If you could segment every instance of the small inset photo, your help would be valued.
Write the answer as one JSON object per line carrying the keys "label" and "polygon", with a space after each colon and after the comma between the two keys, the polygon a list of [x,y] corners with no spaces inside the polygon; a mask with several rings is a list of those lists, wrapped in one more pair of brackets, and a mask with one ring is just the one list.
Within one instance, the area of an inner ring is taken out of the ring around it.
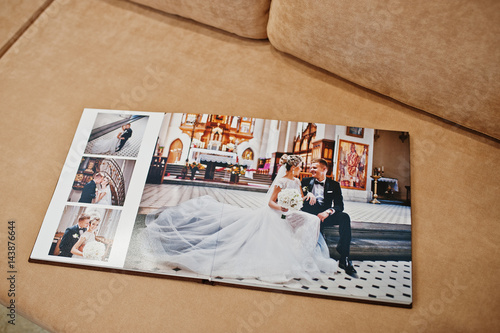
{"label": "small inset photo", "polygon": [[107,261],[109,256],[121,214],[121,210],[108,209],[95,207],[73,206],[68,206],[65,207],[61,220],[54,236],[50,250],[49,255],[64,257],[79,258],[101,261]]}
{"label": "small inset photo", "polygon": [[113,113],[99,113],[96,119],[87,145],[85,150],[85,154],[109,155],[118,156],[131,157],[135,158],[138,155],[148,120],[148,116]]}
{"label": "small inset photo", "polygon": [[108,158],[82,157],[68,200],[70,202],[76,202],[89,204],[113,206],[123,206],[126,196],[135,164],[135,160],[128,160]]}

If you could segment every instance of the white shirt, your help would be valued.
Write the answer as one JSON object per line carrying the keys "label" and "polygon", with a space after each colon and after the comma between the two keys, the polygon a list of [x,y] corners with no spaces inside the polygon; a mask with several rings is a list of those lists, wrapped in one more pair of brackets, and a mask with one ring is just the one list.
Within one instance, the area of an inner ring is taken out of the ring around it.
{"label": "white shirt", "polygon": [[[314,187],[313,185],[312,192],[314,196],[315,196],[317,201],[319,204],[323,204],[324,198],[324,192],[326,181],[326,179],[322,180],[323,186],[319,184],[315,184],[317,183],[315,182],[320,180],[315,180]],[[330,207],[328,210],[329,214],[333,214],[335,211],[334,209]]]}
{"label": "white shirt", "polygon": [[[319,204],[322,204],[324,200],[324,184],[323,186],[320,185],[315,183],[312,189],[312,192],[316,199]],[[323,182],[323,184],[325,183],[325,179]]]}

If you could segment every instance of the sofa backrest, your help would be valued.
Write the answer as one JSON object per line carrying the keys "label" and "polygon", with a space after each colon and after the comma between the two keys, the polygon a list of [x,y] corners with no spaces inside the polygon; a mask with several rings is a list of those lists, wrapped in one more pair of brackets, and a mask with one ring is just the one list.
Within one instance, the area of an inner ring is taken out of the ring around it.
{"label": "sofa backrest", "polygon": [[500,2],[493,0],[465,1],[437,1],[412,2],[397,0],[314,1],[308,0],[266,0],[132,0],[156,9],[185,17],[246,37],[257,39],[268,38],[274,47],[359,85],[387,96],[415,108],[500,140],[500,17]]}
{"label": "sofa backrest", "polygon": [[436,1],[364,0],[346,1],[272,0],[268,29],[268,36],[274,47],[355,83],[437,116],[500,139],[500,2],[488,0],[468,1]]}

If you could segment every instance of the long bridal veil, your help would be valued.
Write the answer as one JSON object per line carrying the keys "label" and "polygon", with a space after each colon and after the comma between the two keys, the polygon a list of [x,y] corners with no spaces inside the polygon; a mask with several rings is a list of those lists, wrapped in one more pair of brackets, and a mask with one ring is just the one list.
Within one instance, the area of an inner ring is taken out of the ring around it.
{"label": "long bridal veil", "polygon": [[309,280],[320,276],[321,272],[332,273],[336,271],[336,262],[330,259],[324,238],[319,237],[319,219],[314,215],[298,211],[282,220],[280,212],[270,208],[267,204],[276,184],[282,181],[287,168],[281,167],[261,207],[256,209],[243,208],[220,202],[209,196],[195,198],[146,217],[147,238],[151,248],[151,258],[164,270],[175,268],[187,269],[199,274],[213,277],[236,278],[253,278],[272,283],[285,283],[295,278],[303,278]]}
{"label": "long bridal veil", "polygon": [[265,207],[269,205],[268,204],[270,200],[276,186],[286,174],[286,167],[284,166],[279,167],[279,168],[275,178],[269,188],[267,192],[264,200],[262,205]]}
{"label": "long bridal veil", "polygon": [[94,154],[114,153],[116,148],[118,147],[120,143],[120,139],[116,138],[117,137],[112,137],[112,138],[96,140],[96,141],[91,149],[91,153]]}

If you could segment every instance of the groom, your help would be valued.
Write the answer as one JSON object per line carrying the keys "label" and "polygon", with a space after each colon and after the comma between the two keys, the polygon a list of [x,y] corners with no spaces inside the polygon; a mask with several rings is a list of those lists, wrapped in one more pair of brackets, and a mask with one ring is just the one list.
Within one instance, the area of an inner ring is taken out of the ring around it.
{"label": "groom", "polygon": [[339,267],[345,270],[347,274],[352,276],[356,274],[356,271],[349,259],[351,236],[351,229],[350,218],[348,214],[343,212],[344,208],[343,199],[339,183],[326,177],[328,166],[327,160],[322,159],[313,159],[310,169],[312,176],[302,179],[302,187],[305,193],[307,193],[302,210],[318,216],[321,221],[321,232],[326,227],[335,225],[339,225],[340,240],[336,248],[341,257],[339,261]]}
{"label": "groom", "polygon": [[72,257],[71,248],[76,244],[80,237],[88,228],[91,217],[89,214],[83,213],[78,217],[78,223],[73,226],[66,229],[64,234],[59,245],[60,252],[58,256],[68,257]]}
{"label": "groom", "polygon": [[92,180],[85,185],[84,185],[79,202],[82,203],[92,203],[92,201],[96,196],[96,184],[100,184],[101,183],[103,179],[103,175],[99,172],[94,175],[93,180]]}
{"label": "groom", "polygon": [[130,123],[129,123],[125,125],[125,129],[123,133],[121,134],[120,138],[120,142],[118,147],[116,150],[116,152],[118,152],[122,149],[126,142],[132,135],[132,131]]}

